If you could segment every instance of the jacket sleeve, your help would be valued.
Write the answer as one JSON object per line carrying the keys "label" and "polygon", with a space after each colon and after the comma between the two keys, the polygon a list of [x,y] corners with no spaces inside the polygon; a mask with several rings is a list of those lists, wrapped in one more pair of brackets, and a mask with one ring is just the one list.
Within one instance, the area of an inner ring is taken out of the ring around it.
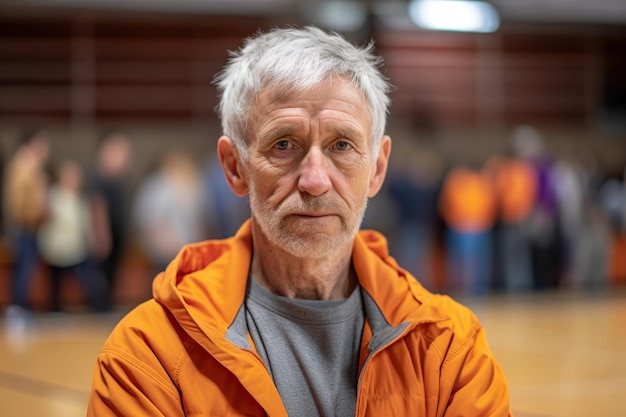
{"label": "jacket sleeve", "polygon": [[87,417],[140,416],[184,416],[178,390],[164,371],[162,376],[154,369],[158,369],[118,349],[109,349],[105,347],[97,359],[87,411]]}
{"label": "jacket sleeve", "polygon": [[475,321],[473,326],[475,330],[474,337],[469,338],[459,346],[452,348],[444,362],[442,369],[443,375],[442,381],[453,382],[446,387],[450,392],[447,406],[441,407],[446,410],[439,415],[447,417],[456,417],[460,416],[469,417],[512,417],[508,385],[503,371],[488,346],[484,329]]}

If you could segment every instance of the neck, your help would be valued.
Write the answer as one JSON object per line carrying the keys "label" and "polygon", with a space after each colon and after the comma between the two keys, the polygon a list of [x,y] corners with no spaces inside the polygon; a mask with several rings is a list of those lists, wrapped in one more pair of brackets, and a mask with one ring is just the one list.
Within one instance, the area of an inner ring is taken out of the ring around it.
{"label": "neck", "polygon": [[352,266],[352,246],[347,247],[330,256],[319,258],[301,258],[289,253],[267,241],[259,230],[253,230],[253,244],[254,250],[251,268],[253,278],[262,286],[269,291],[277,295],[293,298],[327,300],[348,298],[356,286],[358,281]]}

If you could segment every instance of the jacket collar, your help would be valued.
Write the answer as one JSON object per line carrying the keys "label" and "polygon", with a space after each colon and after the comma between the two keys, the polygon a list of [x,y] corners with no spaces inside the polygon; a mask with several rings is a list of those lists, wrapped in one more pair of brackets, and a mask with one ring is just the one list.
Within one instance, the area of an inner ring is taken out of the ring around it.
{"label": "jacket collar", "polygon": [[[355,238],[352,260],[362,289],[366,316],[373,335],[368,346],[370,351],[376,350],[398,337],[408,329],[420,324],[445,320],[448,316],[443,316],[430,302],[432,294],[423,288],[414,277],[398,266],[394,259],[388,255],[387,241],[380,233],[373,231],[360,231]],[[252,349],[247,333],[243,297],[238,304],[239,308],[226,333],[226,338],[240,348]]]}
{"label": "jacket collar", "polygon": [[[245,325],[245,316],[242,320],[242,308],[246,291],[252,253],[251,221],[247,220],[234,237],[224,240],[203,242],[187,246],[183,249],[162,274],[155,279],[153,286],[154,297],[169,310],[193,338],[207,337],[209,332],[222,337],[228,333],[228,337],[239,347],[249,346],[246,333],[241,331],[241,324]],[[364,295],[366,314],[374,335],[396,328],[406,322],[416,324],[448,319],[431,302],[433,295],[422,287],[414,277],[398,266],[394,259],[388,255],[387,241],[380,233],[373,231],[360,231],[355,238],[352,261]]]}

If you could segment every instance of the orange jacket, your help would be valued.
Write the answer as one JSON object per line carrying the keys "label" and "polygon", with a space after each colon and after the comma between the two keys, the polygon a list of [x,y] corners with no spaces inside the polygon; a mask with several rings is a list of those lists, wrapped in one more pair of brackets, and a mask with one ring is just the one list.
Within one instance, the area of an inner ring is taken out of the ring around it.
{"label": "orange jacket", "polygon": [[[198,243],[184,248],[164,272],[156,277],[153,286],[154,298],[137,307],[122,320],[110,335],[97,359],[87,416],[287,416],[285,408],[268,372],[245,331],[245,319],[242,307],[250,264],[252,245],[250,226],[248,221],[235,236],[227,240]],[[502,371],[488,347],[484,330],[470,311],[447,297],[431,294],[387,255],[386,239],[376,232],[362,230],[355,240],[352,260],[362,288],[367,319],[363,332],[356,412],[356,416],[510,416],[508,387]]]}

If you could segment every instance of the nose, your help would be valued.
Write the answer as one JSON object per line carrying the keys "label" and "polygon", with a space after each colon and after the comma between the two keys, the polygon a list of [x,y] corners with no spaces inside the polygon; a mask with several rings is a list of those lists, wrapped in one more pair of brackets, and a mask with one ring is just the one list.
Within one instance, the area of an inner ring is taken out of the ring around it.
{"label": "nose", "polygon": [[317,147],[311,147],[301,162],[300,173],[298,180],[298,187],[299,191],[307,193],[313,196],[320,196],[329,190],[331,186],[331,182],[329,174],[329,165],[322,151]]}

